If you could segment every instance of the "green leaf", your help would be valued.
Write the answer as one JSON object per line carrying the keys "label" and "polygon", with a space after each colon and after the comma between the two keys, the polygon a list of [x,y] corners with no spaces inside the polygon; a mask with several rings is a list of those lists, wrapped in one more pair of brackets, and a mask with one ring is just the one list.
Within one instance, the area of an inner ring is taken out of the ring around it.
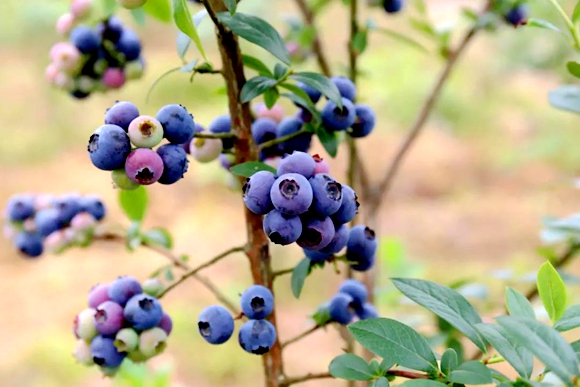
{"label": "green leaf", "polygon": [[173,239],[170,232],[163,228],[157,227],[150,230],[143,235],[144,241],[148,244],[160,245],[170,250],[173,246]]}
{"label": "green leaf", "polygon": [[[320,113],[312,103],[309,98],[305,99],[301,97],[295,93],[281,93],[280,95],[289,99],[300,106],[305,108],[312,114],[313,118],[313,122],[317,124],[321,122],[321,118]],[[301,90],[300,88],[295,85],[290,84],[286,83],[283,83],[279,86],[288,90],[297,91],[297,90],[291,88],[294,87]]]}
{"label": "green leaf", "polygon": [[573,349],[557,331],[551,327],[534,320],[524,318],[508,316],[496,317],[499,324],[504,328],[507,333],[515,338],[519,344],[525,347],[530,351],[542,362],[564,381],[569,382],[578,374],[579,362]]}
{"label": "green leaf", "polygon": [[226,7],[232,16],[236,12],[237,2],[237,0],[224,0]]}
{"label": "green leaf", "polygon": [[577,2],[574,8],[572,16],[572,22],[576,24],[580,19],[580,1],[577,1]]}
{"label": "green leaf", "polygon": [[219,13],[218,16],[219,21],[224,24],[240,37],[263,48],[289,66],[291,60],[285,42],[276,30],[267,22],[255,16],[239,13],[232,15],[228,13]]}
{"label": "green leaf", "polygon": [[580,327],[580,305],[575,305],[570,307],[566,310],[561,318],[554,324],[554,328],[559,331],[562,332],[568,331],[575,328]]}
{"label": "green leaf", "polygon": [[534,27],[546,29],[551,30],[558,33],[562,33],[562,31],[551,23],[547,21],[539,19],[533,18],[529,18],[526,24],[526,26],[530,27]]}
{"label": "green leaf", "polygon": [[143,10],[148,14],[162,22],[168,23],[172,21],[171,5],[169,0],[148,0],[143,6]]}
{"label": "green leaf", "polygon": [[328,131],[324,126],[319,126],[316,131],[316,133],[320,141],[327,152],[332,158],[336,157],[338,150],[338,141],[335,132]]}
{"label": "green leaf", "polygon": [[565,85],[560,87],[549,92],[548,97],[550,103],[553,107],[564,110],[580,114],[580,86],[572,85]]}
{"label": "green leaf", "polygon": [[318,327],[319,326],[324,326],[332,321],[332,319],[330,316],[328,309],[328,304],[324,304],[320,306],[316,310],[311,317]]}
{"label": "green leaf", "polygon": [[384,318],[373,318],[352,323],[348,327],[355,338],[362,346],[379,356],[390,359],[393,362],[407,368],[428,372],[434,372],[438,371],[437,361],[427,341],[418,333],[408,326],[395,320]]}
{"label": "green leaf", "polygon": [[487,350],[486,343],[475,328],[475,324],[483,322],[475,309],[465,298],[455,291],[449,288],[430,281],[415,279],[408,279],[394,278],[392,280],[395,286],[405,295],[412,300],[421,305],[442,318],[468,337],[473,343],[485,353]]}
{"label": "green leaf", "polygon": [[291,75],[290,78],[303,83],[321,92],[325,96],[329,99],[333,101],[338,107],[342,108],[342,98],[340,93],[336,85],[327,77],[321,74],[310,72],[300,72]]}
{"label": "green leaf", "polygon": [[272,109],[272,108],[275,104],[279,98],[280,94],[277,88],[271,88],[273,89],[268,89],[264,94],[264,101],[268,109]]}
{"label": "green leaf", "polygon": [[172,282],[174,279],[173,269],[172,266],[169,266],[165,271],[165,277],[167,281]]}
{"label": "green leaf", "polygon": [[252,162],[247,162],[240,164],[238,164],[230,168],[230,171],[236,175],[246,177],[251,177],[255,173],[262,170],[271,172],[275,174],[276,173],[276,169],[264,163],[260,162],[250,161]]}
{"label": "green leaf", "polygon": [[197,64],[198,63],[198,59],[196,59],[192,61],[183,65],[180,69],[181,72],[190,73],[194,72]]}
{"label": "green leaf", "polygon": [[243,62],[244,66],[254,70],[256,71],[261,75],[268,76],[266,77],[274,78],[274,74],[272,72],[262,61],[257,58],[247,55],[243,55]]}
{"label": "green leaf", "polygon": [[131,12],[130,12],[133,18],[133,19],[138,25],[143,26],[146,24],[146,15],[143,9],[144,8],[138,7],[140,8],[132,9]]}
{"label": "green leaf", "polygon": [[580,63],[573,61],[569,61],[566,66],[569,73],[576,77],[576,78],[580,78]]}
{"label": "green leaf", "polygon": [[451,371],[455,369],[458,366],[459,362],[457,354],[455,350],[449,347],[443,354],[441,358],[441,370],[445,375],[449,375]]}
{"label": "green leaf", "polygon": [[182,60],[185,60],[185,56],[189,47],[191,43],[191,39],[185,34],[181,31],[178,31],[177,37],[176,40],[177,51],[179,56]]}
{"label": "green leaf", "polygon": [[277,79],[281,79],[285,77],[288,70],[288,67],[285,66],[279,63],[276,63],[274,70],[274,77]]}
{"label": "green leaf", "polygon": [[388,379],[384,377],[380,377],[380,378],[375,380],[371,387],[389,387],[389,383]]}
{"label": "green leaf", "polygon": [[533,370],[533,358],[532,353],[522,346],[499,325],[489,324],[478,324],[477,327],[479,331],[494,348],[504,357],[507,362],[513,366],[520,376],[527,379],[531,377]]}
{"label": "green leaf", "polygon": [[530,302],[526,297],[516,290],[508,287],[506,293],[506,306],[508,311],[510,315],[518,317],[525,317],[535,319],[535,314],[532,306]]}
{"label": "green leaf", "polygon": [[363,54],[365,50],[366,50],[368,41],[368,29],[364,29],[358,32],[357,32],[353,39],[352,44],[352,48],[357,55]]}
{"label": "green leaf", "polygon": [[489,384],[493,382],[491,371],[482,363],[478,361],[470,361],[460,365],[448,375],[448,379],[449,381],[460,384],[478,385],[485,384]]}
{"label": "green leaf", "polygon": [[176,24],[179,29],[184,33],[193,41],[205,60],[208,60],[202,44],[201,40],[193,23],[193,21],[187,5],[186,0],[173,0],[173,17]]}
{"label": "green leaf", "polygon": [[148,195],[146,189],[141,185],[140,187],[134,190],[120,190],[118,196],[121,207],[124,212],[129,219],[136,222],[139,222],[143,220],[145,215],[148,203]]}
{"label": "green leaf", "polygon": [[360,357],[353,354],[344,354],[334,358],[329,365],[329,372],[333,377],[347,380],[362,381],[367,381],[372,379],[374,375],[366,361]]}
{"label": "green leaf", "polygon": [[547,261],[539,269],[537,280],[538,291],[545,308],[553,323],[560,319],[565,311],[566,305],[566,287],[561,277],[549,261]]}
{"label": "green leaf", "polygon": [[416,379],[412,380],[409,380],[401,384],[400,386],[411,387],[447,387],[447,385],[443,383],[434,380],[420,379]]}
{"label": "green leaf", "polygon": [[243,104],[249,102],[253,99],[269,90],[277,85],[277,80],[268,77],[262,76],[256,76],[256,77],[249,79],[244,85],[241,91],[240,96],[240,100]]}
{"label": "green leaf", "polygon": [[291,286],[293,295],[298,299],[299,298],[303,288],[305,280],[308,275],[310,271],[310,259],[305,258],[293,269],[291,276]]}

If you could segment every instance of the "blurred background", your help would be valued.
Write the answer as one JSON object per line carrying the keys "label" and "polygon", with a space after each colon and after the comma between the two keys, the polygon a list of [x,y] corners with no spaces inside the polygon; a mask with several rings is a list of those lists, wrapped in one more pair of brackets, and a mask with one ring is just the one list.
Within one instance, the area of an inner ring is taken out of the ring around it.
{"label": "blurred background", "polygon": [[[539,232],[543,215],[565,216],[578,211],[580,197],[573,181],[580,166],[577,116],[550,108],[545,95],[558,84],[574,82],[565,72],[565,62],[573,53],[562,37],[543,29],[502,27],[494,33],[481,33],[460,62],[422,136],[410,154],[379,217],[381,271],[378,286],[380,314],[413,324],[429,322],[418,308],[402,303],[387,278],[395,276],[418,276],[444,283],[476,278],[464,293],[491,316],[501,305],[506,282],[524,291],[532,284],[526,282],[544,260],[536,251],[541,244]],[[153,115],[166,103],[182,103],[204,126],[227,109],[220,77],[198,74],[191,84],[187,73],[173,73],[156,86],[146,104],[145,97],[151,84],[165,71],[181,64],[176,52],[176,28],[149,20],[146,27],[134,26],[144,42],[147,75],[120,90],[78,101],[50,87],[43,77],[50,48],[59,38],[53,28],[57,18],[68,9],[67,0],[2,0],[0,14],[6,15],[0,25],[0,173],[0,204],[16,193],[28,192],[60,194],[73,191],[99,194],[109,207],[108,222],[129,226],[119,208],[109,175],[91,166],[86,149],[89,136],[102,122],[105,109],[118,99],[134,101],[143,113]],[[9,242],[0,239],[0,386],[37,387],[109,386],[96,369],[77,365],[71,355],[75,342],[71,330],[73,317],[86,306],[86,294],[91,286],[127,273],[143,280],[165,261],[143,248],[132,254],[119,244],[101,242],[86,250],[74,249],[60,256],[46,255],[34,262],[20,257]],[[369,49],[361,59],[360,100],[377,110],[380,122],[372,136],[359,141],[371,178],[379,178],[409,127],[443,63],[436,54],[426,55],[381,34],[370,34]],[[204,165],[192,162],[184,180],[174,186],[151,186],[151,204],[145,225],[165,227],[173,232],[176,253],[190,254],[193,264],[204,261],[231,245],[243,245],[245,234],[240,193],[227,188],[227,174],[215,163]],[[197,334],[197,313],[216,300],[193,280],[163,298],[164,306],[176,324],[166,352],[149,363],[150,372],[168,372],[173,386],[255,386],[261,384],[261,359],[241,351],[236,340],[212,348]],[[311,327],[308,316],[334,293],[341,279],[328,268],[309,277],[300,300],[292,298],[288,275],[276,284],[280,336],[283,341]],[[338,332],[332,326],[285,350],[286,372],[291,375],[325,371],[332,358],[342,352]],[[318,22],[324,45],[336,73],[346,73],[347,14],[340,2],[335,2]],[[251,282],[245,257],[237,254],[206,272],[233,301]],[[427,0],[432,21],[441,27],[466,24],[460,16],[462,6],[480,8],[480,0]],[[244,0],[241,10],[257,13],[285,31],[284,17],[297,14],[292,1]],[[422,39],[408,24],[414,10],[410,8],[394,17],[377,10],[363,12],[379,25]],[[303,256],[295,246],[272,249],[275,269],[293,267]],[[547,0],[530,3],[531,15],[559,23]],[[220,64],[208,19],[199,27],[213,63]],[[337,159],[329,160],[333,176],[344,180],[346,149],[341,145]],[[246,43],[243,51],[273,64],[272,57]],[[335,386],[342,382],[314,381],[304,386]],[[312,59],[299,68],[316,70]],[[326,154],[317,142],[312,153]],[[575,1],[560,1],[568,11]],[[193,60],[198,53],[192,48],[187,59]],[[571,272],[580,274],[580,265],[573,265]],[[132,23],[127,11],[119,16]],[[296,109],[285,103],[289,115]]]}

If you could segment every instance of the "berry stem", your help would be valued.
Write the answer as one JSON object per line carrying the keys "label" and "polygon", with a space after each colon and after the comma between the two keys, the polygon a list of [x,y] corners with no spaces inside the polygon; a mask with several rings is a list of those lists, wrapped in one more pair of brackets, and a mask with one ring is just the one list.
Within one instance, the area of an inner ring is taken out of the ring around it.
{"label": "berry stem", "polygon": [[271,274],[274,279],[278,277],[279,276],[290,274],[293,272],[294,268],[288,268],[286,269],[275,271]]}
{"label": "berry stem", "polygon": [[548,0],[556,10],[559,14],[566,25],[570,33],[572,38],[572,42],[575,49],[580,52],[580,36],[577,28],[558,2],[557,0]]}
{"label": "berry stem", "polygon": [[295,0],[296,3],[303,17],[304,21],[306,25],[313,33],[312,48],[321,71],[324,75],[329,76],[331,75],[330,65],[324,52],[319,35],[318,31],[315,24],[315,17],[314,13],[310,7],[305,0]]}
{"label": "berry stem", "polygon": [[[326,372],[327,373],[320,373],[316,374],[312,373],[309,373],[303,376],[288,378],[279,386],[284,387],[290,386],[296,384],[303,383],[312,380],[319,379],[334,378],[330,373]],[[411,371],[393,369],[388,371],[386,376],[392,376],[399,377],[407,379],[430,379],[428,374]]]}
{"label": "berry stem", "polygon": [[322,327],[318,325],[315,326],[288,340],[282,343],[281,344],[281,348],[283,349],[292,344],[299,341],[313,333],[317,331]]}
{"label": "berry stem", "polygon": [[193,138],[212,139],[223,139],[236,138],[236,135],[232,133],[195,133]]}
{"label": "berry stem", "polygon": [[279,137],[275,139],[264,142],[259,145],[259,150],[262,150],[269,147],[276,145],[294,138],[302,134],[310,132],[306,129],[304,128],[297,131],[284,136]]}

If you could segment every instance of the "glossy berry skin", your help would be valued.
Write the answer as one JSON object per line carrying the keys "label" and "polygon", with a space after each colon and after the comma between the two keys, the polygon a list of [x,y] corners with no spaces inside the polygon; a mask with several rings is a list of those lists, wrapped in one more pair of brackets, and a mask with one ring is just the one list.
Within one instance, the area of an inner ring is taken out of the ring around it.
{"label": "glossy berry skin", "polygon": [[303,249],[303,253],[305,254],[308,259],[314,262],[321,262],[328,261],[332,256],[331,254],[322,252],[323,251],[314,251]]}
{"label": "glossy berry skin", "polygon": [[166,345],[167,335],[165,331],[156,327],[151,329],[143,331],[139,337],[139,351],[147,357],[152,357],[157,355],[164,351]]}
{"label": "glossy berry skin", "polygon": [[516,27],[525,23],[527,19],[528,15],[528,10],[525,4],[517,4],[509,10],[509,11],[505,16],[505,20],[510,24]]}
{"label": "glossy berry skin", "polygon": [[244,202],[249,210],[258,215],[264,215],[271,211],[274,208],[270,196],[270,192],[276,179],[275,175],[268,171],[258,171],[249,178],[247,180],[242,189]]}
{"label": "glossy berry skin", "polygon": [[115,104],[106,110],[104,122],[105,124],[116,125],[122,128],[126,131],[128,131],[130,123],[140,115],[139,111],[136,105],[130,102],[126,101],[117,101]]}
{"label": "glossy berry skin", "polygon": [[15,195],[10,197],[6,205],[5,215],[7,219],[13,222],[18,222],[23,221],[34,216],[35,212],[35,206],[34,197],[27,195]]}
{"label": "glossy berry skin", "polygon": [[275,327],[268,320],[250,320],[243,324],[239,331],[238,340],[241,347],[247,352],[258,355],[262,355],[268,352],[272,348],[276,341],[277,335]]}
{"label": "glossy berry skin", "polygon": [[49,208],[38,211],[35,215],[34,220],[35,224],[37,233],[42,237],[46,237],[52,233],[59,230],[64,226],[61,221],[60,215],[57,209],[53,208]]}
{"label": "glossy berry skin", "polygon": [[81,53],[86,54],[96,53],[99,49],[100,43],[99,37],[95,31],[88,27],[84,26],[78,26],[73,29],[70,34],[70,40],[72,43]]}
{"label": "glossy berry skin", "polygon": [[293,216],[299,215],[305,213],[311,206],[313,199],[312,189],[307,179],[302,175],[295,173],[289,173],[279,176],[272,186],[270,192],[270,197],[275,208],[286,215]]}
{"label": "glossy berry skin", "polygon": [[299,246],[307,250],[319,251],[328,246],[333,239],[335,234],[335,230],[334,225],[329,217],[324,218],[320,218],[317,216],[312,216],[311,214],[307,214],[302,217],[303,227],[303,231],[297,242]]}
{"label": "glossy berry skin", "polygon": [[222,344],[229,340],[234,331],[234,321],[228,310],[219,305],[214,305],[206,308],[200,313],[198,320],[198,328],[201,335],[204,340],[211,344],[216,344],[214,345]]}
{"label": "glossy berry skin", "polygon": [[328,129],[336,131],[343,131],[350,127],[355,123],[356,115],[356,109],[352,102],[345,98],[342,98],[343,106],[341,110],[333,101],[327,101],[321,113],[324,126]]}
{"label": "glossy berry skin", "polygon": [[[252,125],[252,135],[255,143],[259,145],[265,142],[276,139],[277,133],[277,129],[278,123],[274,120],[270,118],[258,118]],[[275,156],[280,153],[279,148],[276,144],[275,146],[269,147],[261,151],[261,158],[264,159],[268,157]]]}
{"label": "glossy berry skin", "polygon": [[90,308],[95,308],[106,301],[110,300],[108,293],[109,284],[97,284],[89,290],[88,299],[88,304]]}
{"label": "glossy berry skin", "polygon": [[188,169],[188,163],[187,154],[180,145],[167,144],[158,148],[157,152],[163,161],[164,168],[163,173],[158,182],[167,185],[172,184],[183,178]]}
{"label": "glossy berry skin", "polygon": [[352,102],[356,99],[356,87],[354,83],[349,79],[345,77],[341,76],[335,76],[330,79],[337,87],[341,96],[347,99]]}
{"label": "glossy berry skin", "polygon": [[301,82],[298,82],[297,85],[299,87],[304,91],[305,91],[308,96],[313,104],[316,104],[320,99],[322,95],[321,92]]}
{"label": "glossy berry skin", "polygon": [[343,197],[341,205],[338,211],[331,216],[334,223],[337,225],[349,223],[356,215],[358,211],[359,206],[358,199],[354,190],[348,185],[342,184],[342,197]]}
{"label": "glossy berry skin", "polygon": [[330,170],[329,166],[325,160],[317,154],[311,157],[313,158],[315,162],[315,166],[314,175],[321,173],[325,173],[328,174]]}
{"label": "glossy berry skin", "polygon": [[360,318],[358,319],[363,320],[373,318],[378,318],[379,314],[377,310],[373,305],[369,303],[365,303],[361,308],[356,308],[356,315]]}
{"label": "glossy berry skin", "polygon": [[355,306],[362,307],[367,300],[368,296],[368,292],[365,286],[362,282],[352,279],[348,279],[343,282],[339,287],[338,292],[346,294],[352,297]]}
{"label": "glossy berry skin", "polygon": [[173,327],[173,323],[171,318],[168,314],[164,312],[163,315],[162,319],[159,324],[158,327],[165,331],[165,332],[168,336],[171,334]]}
{"label": "glossy berry skin", "polygon": [[288,216],[273,208],[264,218],[263,223],[263,228],[264,232],[273,244],[288,245],[296,242],[302,233],[302,220],[297,216]]}
{"label": "glossy berry skin", "polygon": [[113,187],[124,190],[134,190],[140,187],[140,184],[134,182],[128,177],[126,172],[124,168],[121,169],[113,170],[111,176],[113,183]]}
{"label": "glossy berry skin", "polygon": [[328,174],[318,174],[309,179],[313,192],[314,199],[313,202],[313,206],[311,210],[321,217],[330,216],[338,211],[342,203],[342,186]]}
{"label": "glossy berry skin", "polygon": [[298,151],[295,151],[291,154],[287,155],[281,159],[278,165],[277,172],[278,176],[290,173],[296,173],[301,175],[308,179],[314,175],[314,171],[316,166],[314,159],[307,153]]}
{"label": "glossy berry skin", "polygon": [[98,334],[97,330],[94,324],[94,318],[96,310],[92,308],[88,308],[79,313],[75,318],[73,324],[73,331],[77,339],[81,339],[89,341]]}
{"label": "glossy berry skin", "polygon": [[338,253],[345,248],[348,242],[350,233],[349,227],[345,224],[339,226],[335,226],[335,234],[332,240],[325,248],[321,249],[320,253],[334,254]]}
{"label": "glossy berry skin", "polygon": [[134,296],[143,293],[142,287],[139,281],[133,277],[127,276],[121,276],[114,280],[108,287],[108,297],[113,301],[123,306]]}
{"label": "glossy berry skin", "polygon": [[126,355],[126,354],[118,351],[114,344],[114,339],[101,336],[97,336],[92,340],[90,348],[94,363],[100,366],[112,368],[120,366]]}
{"label": "glossy berry skin", "polygon": [[[213,120],[208,127],[209,131],[213,133],[231,133],[231,117],[228,115],[222,115]],[[222,139],[223,149],[232,149],[234,144],[233,139]]]}
{"label": "glossy berry skin", "polygon": [[106,213],[106,209],[103,203],[98,196],[94,195],[88,195],[77,199],[80,207],[80,211],[89,213],[93,216],[95,220],[100,221],[105,217]]}
{"label": "glossy berry skin", "polygon": [[137,34],[133,31],[129,29],[125,28],[122,33],[116,45],[117,50],[125,56],[127,62],[135,61],[140,57],[142,48],[140,40]]}
{"label": "glossy berry skin", "polygon": [[136,330],[144,330],[156,327],[161,322],[163,315],[163,311],[161,305],[157,299],[151,296],[144,294],[139,294],[132,297],[125,306],[124,311],[124,317]]}
{"label": "glossy berry skin", "polygon": [[399,12],[402,8],[404,4],[404,0],[384,0],[383,2],[383,6],[384,10],[388,13],[395,13]]}
{"label": "glossy berry skin", "polygon": [[29,232],[23,231],[18,234],[15,239],[14,244],[17,249],[24,255],[31,258],[39,257],[43,251],[43,245],[41,236],[37,233],[33,232]]}
{"label": "glossy berry skin", "polygon": [[97,129],[91,136],[89,141],[88,150],[91,161],[96,167],[102,170],[112,171],[123,166],[127,157],[131,151],[131,146],[129,138],[124,129],[115,125],[104,125]]}
{"label": "glossy berry skin", "polygon": [[332,298],[328,306],[328,311],[332,320],[340,324],[345,325],[349,324],[354,317],[355,313],[353,305],[354,301],[352,297],[348,295],[343,293],[339,293]]}
{"label": "glossy berry skin", "polygon": [[139,336],[137,332],[132,328],[124,328],[117,332],[114,343],[117,349],[122,352],[131,352],[137,349],[139,342]]}
{"label": "glossy berry skin", "polygon": [[373,109],[366,105],[355,105],[356,119],[354,124],[352,125],[350,135],[356,138],[360,138],[368,136],[372,131],[376,124],[376,115]]}
{"label": "glossy berry skin", "polygon": [[128,135],[132,144],[136,147],[141,148],[152,148],[157,145],[162,141],[164,133],[163,127],[162,127],[160,122],[156,118],[149,116],[143,115],[134,119],[130,124],[128,130]]}
{"label": "glossy berry skin", "polygon": [[[279,144],[280,150],[281,152],[290,154],[294,151],[298,151],[307,152],[311,145],[312,133],[303,133],[289,140],[287,140]],[[303,121],[295,117],[288,117],[281,121],[277,129],[277,138],[278,138],[292,134],[302,129],[304,125]]]}
{"label": "glossy berry skin", "polygon": [[363,225],[354,226],[350,231],[349,240],[347,244],[347,249],[346,256],[348,261],[352,262],[351,265],[352,269],[358,271],[366,271],[374,264],[376,251],[378,243],[374,231]]}
{"label": "glossy berry skin", "polygon": [[120,305],[112,301],[105,301],[96,308],[96,312],[94,315],[94,324],[99,334],[106,336],[116,334],[123,326],[123,307]]}
{"label": "glossy berry skin", "polygon": [[150,185],[158,181],[161,177],[164,171],[164,166],[162,158],[153,150],[145,148],[137,148],[128,155],[125,165],[125,171],[128,177],[134,182],[143,185]]}
{"label": "glossy berry skin", "polygon": [[171,144],[184,144],[192,139],[196,130],[196,126],[192,115],[188,113],[187,109],[181,105],[171,104],[163,107],[158,111],[156,117],[164,128],[165,137]]}
{"label": "glossy berry skin", "polygon": [[259,320],[263,319],[270,315],[274,308],[274,298],[272,292],[266,287],[259,285],[252,285],[244,291],[241,297],[240,302],[244,315],[250,319]]}

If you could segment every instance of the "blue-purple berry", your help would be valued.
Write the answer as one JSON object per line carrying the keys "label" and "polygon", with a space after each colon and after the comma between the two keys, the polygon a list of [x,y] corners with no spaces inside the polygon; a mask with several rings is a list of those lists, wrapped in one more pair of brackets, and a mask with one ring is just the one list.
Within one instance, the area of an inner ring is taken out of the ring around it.
{"label": "blue-purple berry", "polygon": [[360,318],[358,319],[362,320],[379,317],[379,314],[375,306],[370,303],[364,303],[361,308],[356,308],[356,315]]}
{"label": "blue-purple berry", "polygon": [[316,167],[316,163],[312,157],[307,153],[299,151],[294,151],[293,153],[287,155],[281,159],[278,165],[277,172],[278,176],[290,173],[296,173],[301,175],[308,179],[309,179],[313,176]]}
{"label": "blue-purple berry", "polygon": [[307,250],[319,251],[328,246],[333,239],[335,234],[335,228],[333,222],[329,217],[321,218],[309,213],[302,217],[303,227],[303,231],[297,242],[300,247]]}
{"label": "blue-purple berry", "polygon": [[121,276],[114,280],[108,287],[108,295],[111,300],[123,306],[134,296],[143,293],[142,287],[140,283],[137,279],[129,276]]}
{"label": "blue-purple berry", "polygon": [[99,128],[91,135],[88,146],[88,150],[91,161],[98,169],[110,171],[121,168],[124,164],[127,157],[131,151],[131,146],[129,138],[124,129],[115,125],[104,125]]}
{"label": "blue-purple berry", "polygon": [[510,24],[516,27],[523,24],[527,21],[528,13],[528,7],[524,4],[517,4],[511,8],[505,16],[505,20]]}
{"label": "blue-purple berry", "polygon": [[[294,137],[279,144],[280,150],[283,153],[291,153],[294,151],[298,151],[307,152],[311,145],[312,133],[303,133]],[[300,119],[296,117],[287,117],[279,123],[277,130],[277,138],[289,135],[299,131],[304,127],[304,122]]]}
{"label": "blue-purple berry", "polygon": [[116,43],[120,38],[125,28],[121,20],[117,16],[112,16],[103,22],[98,24],[96,29],[98,34],[102,40],[107,40],[111,42]]}
{"label": "blue-purple berry", "polygon": [[346,254],[347,260],[351,262],[351,269],[358,271],[365,271],[369,269],[373,266],[375,259],[375,255],[378,244],[375,232],[370,228],[363,225],[356,225],[350,231],[349,240],[347,244],[347,250]]}
{"label": "blue-purple berry", "polygon": [[36,213],[34,217],[34,221],[37,233],[42,237],[46,237],[54,232],[59,230],[65,226],[61,221],[61,218],[59,212],[56,208],[47,208],[41,210]]}
{"label": "blue-purple berry", "polygon": [[100,39],[96,32],[90,28],[85,26],[78,26],[73,29],[70,34],[70,40],[73,45],[76,46],[79,51],[84,54],[89,54],[98,52],[100,44]]}
{"label": "blue-purple berry", "polygon": [[150,185],[158,181],[164,173],[164,164],[162,158],[154,150],[146,148],[137,148],[128,155],[125,164],[125,171],[127,176],[135,183],[143,185]]}
{"label": "blue-purple berry", "polygon": [[37,232],[31,232],[23,231],[18,233],[14,241],[15,247],[24,255],[31,258],[35,258],[40,256],[43,252],[43,243],[42,238]]}
{"label": "blue-purple berry", "polygon": [[10,197],[8,201],[6,206],[5,215],[7,219],[13,222],[20,222],[32,217],[35,214],[34,197],[27,195],[15,195]]}
{"label": "blue-purple berry", "polygon": [[215,305],[205,308],[200,314],[198,320],[198,329],[203,339],[209,343],[217,345],[222,344],[228,341],[234,332],[234,322],[233,318],[227,309],[219,305]]}
{"label": "blue-purple berry", "polygon": [[110,335],[114,335],[123,328],[124,319],[123,314],[123,307],[117,303],[112,301],[106,301],[97,307],[94,317],[94,324],[99,334],[106,336]]}
{"label": "blue-purple berry", "polygon": [[[274,119],[268,118],[259,118],[254,121],[251,129],[253,138],[255,143],[259,145],[272,140],[276,139],[277,135],[277,131],[278,123]],[[276,145],[260,150],[260,159],[264,160],[269,157],[273,157],[280,154],[279,147],[277,143]]]}
{"label": "blue-purple berry", "polygon": [[163,173],[158,181],[159,183],[167,185],[172,184],[183,178],[188,169],[188,163],[187,154],[183,148],[179,145],[167,144],[157,148],[157,154],[161,157],[164,166]]}
{"label": "blue-purple berry", "polygon": [[356,117],[356,110],[354,104],[349,100],[345,98],[342,98],[343,107],[341,108],[332,101],[330,100],[326,103],[321,112],[323,123],[327,129],[335,131],[343,131],[350,127],[355,123]]}
{"label": "blue-purple berry", "polygon": [[302,175],[295,173],[289,173],[279,176],[272,186],[270,192],[271,199],[274,207],[286,215],[293,216],[299,215],[305,213],[311,206],[313,199],[312,189],[307,179]]}
{"label": "blue-purple berry", "polygon": [[81,207],[79,201],[80,196],[74,195],[66,195],[55,200],[54,206],[57,210],[59,214],[59,222],[62,224],[67,224],[81,211]]}
{"label": "blue-purple berry", "polygon": [[328,306],[328,311],[330,316],[332,320],[340,324],[345,325],[349,324],[354,317],[355,313],[354,306],[354,302],[353,298],[349,295],[343,293],[339,293],[332,298]]}
{"label": "blue-purple berry", "polygon": [[164,312],[161,320],[158,326],[160,328],[165,331],[165,332],[168,336],[171,334],[173,327],[173,322],[171,318],[168,314]]}
{"label": "blue-purple berry", "polygon": [[90,308],[95,308],[106,301],[110,300],[108,293],[109,284],[97,284],[90,289],[88,296],[88,304]]}
{"label": "blue-purple berry", "polygon": [[340,209],[342,202],[342,185],[335,180],[330,175],[321,173],[313,176],[309,181],[313,191],[314,200],[311,210],[321,217],[329,216],[335,213]]}
{"label": "blue-purple berry", "polygon": [[266,287],[259,285],[252,285],[244,291],[241,297],[240,302],[244,315],[250,319],[258,320],[263,319],[270,315],[274,308],[274,298],[272,292]]}
{"label": "blue-purple berry", "polygon": [[320,253],[332,254],[336,254],[345,248],[348,242],[350,231],[348,226],[345,224],[337,226],[335,224],[335,234],[332,240],[325,248],[321,249]]}
{"label": "blue-purple berry", "polygon": [[330,79],[337,87],[341,96],[347,99],[352,102],[356,99],[356,87],[354,83],[349,79],[345,77],[341,76],[335,76]]}
{"label": "blue-purple berry", "polygon": [[120,127],[127,131],[131,122],[140,115],[139,111],[136,105],[130,102],[126,101],[116,101],[115,104],[106,110],[104,122],[106,124],[115,125]]}
{"label": "blue-purple berry", "polygon": [[114,344],[114,340],[115,339],[101,336],[96,336],[92,341],[90,347],[94,363],[102,367],[113,368],[120,366],[126,356],[125,352],[119,352]]}
{"label": "blue-purple berry", "polygon": [[90,214],[98,221],[102,220],[106,214],[106,209],[103,203],[100,198],[94,195],[88,195],[83,197],[78,200],[81,212],[86,212]]}
{"label": "blue-purple berry", "polygon": [[171,104],[163,107],[158,111],[156,117],[163,127],[165,137],[170,143],[180,145],[188,142],[193,138],[196,128],[193,116],[189,114],[186,108],[180,105],[175,104]]}
{"label": "blue-purple berry", "polygon": [[357,306],[362,307],[368,298],[368,291],[363,283],[357,280],[353,279],[346,279],[339,287],[338,292],[346,294],[352,297],[355,307]]}
{"label": "blue-purple berry", "polygon": [[241,347],[247,352],[258,355],[262,355],[270,351],[276,342],[277,336],[276,330],[273,324],[266,320],[250,320],[243,324],[239,331],[238,340]]}
{"label": "blue-purple berry", "polygon": [[127,62],[131,61],[136,60],[140,57],[142,48],[140,40],[138,35],[131,29],[125,28],[122,33],[116,45],[117,50],[124,55]]}
{"label": "blue-purple berry", "polygon": [[360,138],[368,136],[374,128],[376,123],[376,114],[372,108],[366,105],[355,105],[356,119],[354,124],[352,125],[350,135],[356,138]]}
{"label": "blue-purple berry", "polygon": [[264,215],[271,211],[274,207],[272,202],[270,193],[276,179],[275,175],[268,171],[258,171],[249,178],[247,180],[242,189],[243,193],[243,200],[249,210],[256,214]]}
{"label": "blue-purple berry", "polygon": [[312,104],[316,104],[320,99],[322,95],[322,93],[318,90],[311,87],[301,82],[298,82],[297,85],[299,87],[307,94]]}
{"label": "blue-purple berry", "polygon": [[383,6],[384,10],[388,13],[395,13],[400,12],[404,4],[404,0],[384,0],[383,2]]}
{"label": "blue-purple berry", "polygon": [[163,317],[163,311],[160,302],[154,297],[144,294],[138,294],[129,299],[124,308],[123,314],[126,321],[136,330],[147,330],[156,327],[161,321]]}
{"label": "blue-purple berry", "polygon": [[286,245],[296,242],[302,233],[302,220],[297,216],[288,216],[273,208],[264,218],[263,223],[263,228],[265,233],[273,244]]}
{"label": "blue-purple berry", "polygon": [[332,254],[321,251],[315,251],[304,249],[303,250],[303,251],[305,255],[310,261],[315,262],[324,262],[329,260],[332,256]]}
{"label": "blue-purple berry", "polygon": [[[231,131],[232,121],[230,115],[222,115],[213,120],[208,127],[209,131],[213,133],[230,133]],[[233,139],[222,139],[223,149],[232,149],[234,145]]]}
{"label": "blue-purple berry", "polygon": [[349,186],[345,184],[342,184],[342,202],[340,207],[338,211],[331,216],[333,222],[337,225],[349,223],[355,217],[358,212],[358,209],[360,205],[358,202],[358,198],[354,190]]}

